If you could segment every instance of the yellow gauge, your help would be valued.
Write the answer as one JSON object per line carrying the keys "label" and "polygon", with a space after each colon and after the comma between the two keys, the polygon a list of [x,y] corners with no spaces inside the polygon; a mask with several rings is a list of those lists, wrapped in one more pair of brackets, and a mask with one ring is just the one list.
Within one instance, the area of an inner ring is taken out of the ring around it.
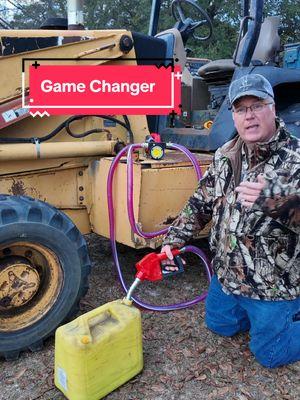
{"label": "yellow gauge", "polygon": [[203,125],[205,129],[210,129],[212,127],[213,121],[209,120],[207,121],[203,124]]}
{"label": "yellow gauge", "polygon": [[153,159],[158,160],[162,159],[164,155],[164,151],[162,147],[159,145],[153,145],[150,150],[150,154]]}

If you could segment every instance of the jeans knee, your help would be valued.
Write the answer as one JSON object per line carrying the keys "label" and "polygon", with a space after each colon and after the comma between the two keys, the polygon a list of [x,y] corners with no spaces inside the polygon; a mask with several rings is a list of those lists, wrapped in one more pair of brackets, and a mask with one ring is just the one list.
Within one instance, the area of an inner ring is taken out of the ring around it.
{"label": "jeans knee", "polygon": [[256,359],[260,365],[266,368],[273,369],[281,366],[281,365],[277,360],[271,359],[270,358],[268,354],[258,356],[254,354],[254,355]]}
{"label": "jeans knee", "polygon": [[214,333],[219,335],[222,336],[230,337],[236,335],[239,331],[238,329],[222,325],[215,323],[206,319],[205,322],[208,329]]}
{"label": "jeans knee", "polygon": [[273,369],[281,366],[285,364],[282,360],[280,360],[276,357],[274,353],[274,348],[273,350],[269,349],[259,350],[261,351],[256,351],[250,348],[251,351],[255,358],[258,362],[261,365],[266,368]]}

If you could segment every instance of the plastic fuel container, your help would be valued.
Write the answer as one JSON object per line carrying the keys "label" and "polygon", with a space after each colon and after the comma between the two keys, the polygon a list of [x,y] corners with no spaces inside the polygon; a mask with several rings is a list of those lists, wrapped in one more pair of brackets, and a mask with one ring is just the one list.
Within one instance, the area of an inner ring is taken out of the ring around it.
{"label": "plastic fuel container", "polygon": [[124,304],[121,299],[106,304],[79,317],[73,321],[60,327],[56,330],[55,343],[55,384],[69,400],[96,400],[100,399],[130,379],[141,371],[143,367],[142,338],[141,315],[137,308]]}

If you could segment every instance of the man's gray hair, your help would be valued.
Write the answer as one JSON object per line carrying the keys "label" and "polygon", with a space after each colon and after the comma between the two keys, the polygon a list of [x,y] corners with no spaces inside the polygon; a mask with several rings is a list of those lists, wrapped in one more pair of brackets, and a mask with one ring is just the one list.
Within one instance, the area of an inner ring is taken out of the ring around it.
{"label": "man's gray hair", "polygon": [[275,101],[273,97],[269,96],[265,99],[264,99],[266,103],[276,104],[275,103]]}

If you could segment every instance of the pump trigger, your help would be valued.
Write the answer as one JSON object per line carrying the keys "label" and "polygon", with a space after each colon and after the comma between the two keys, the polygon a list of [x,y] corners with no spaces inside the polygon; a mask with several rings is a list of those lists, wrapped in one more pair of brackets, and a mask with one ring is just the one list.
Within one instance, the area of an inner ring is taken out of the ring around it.
{"label": "pump trigger", "polygon": [[[162,273],[164,277],[168,277],[180,274],[184,272],[184,265],[182,260],[180,256],[178,255],[177,254],[174,258],[175,267],[177,267],[177,270],[173,271],[167,270],[164,268],[168,266],[169,265],[164,265],[162,269]],[[174,268],[174,265],[170,265],[173,266]]]}

